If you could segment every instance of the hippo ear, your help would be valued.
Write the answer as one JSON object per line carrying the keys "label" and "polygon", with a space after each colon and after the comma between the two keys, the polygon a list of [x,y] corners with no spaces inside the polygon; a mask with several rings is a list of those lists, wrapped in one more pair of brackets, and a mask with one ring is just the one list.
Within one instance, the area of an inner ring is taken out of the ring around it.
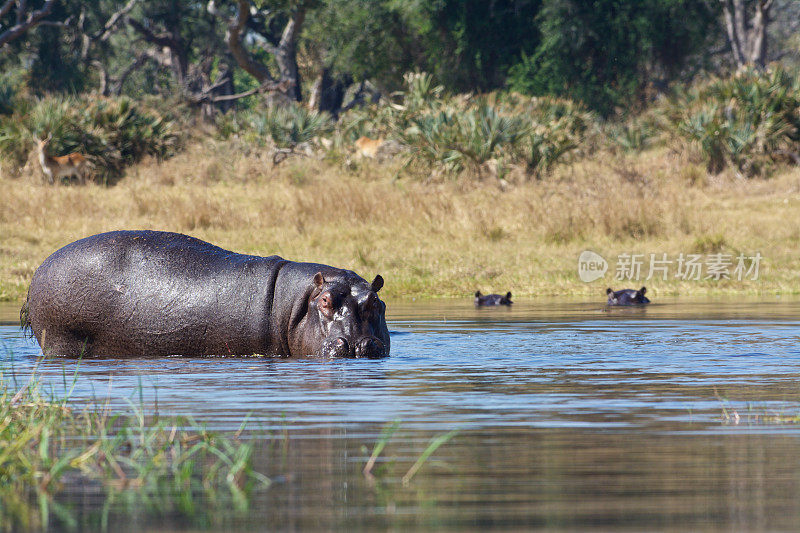
{"label": "hippo ear", "polygon": [[324,284],[325,282],[323,274],[321,272],[317,272],[314,277],[314,283],[317,288],[321,288]]}
{"label": "hippo ear", "polygon": [[376,276],[372,282],[371,287],[373,291],[377,293],[383,286],[384,285],[384,281],[382,277],[383,276],[377,275]]}
{"label": "hippo ear", "polygon": [[639,292],[641,295],[645,295],[646,291],[646,287],[643,286],[639,291]]}
{"label": "hippo ear", "polygon": [[613,292],[611,288],[607,288],[606,293],[608,295],[612,293]]}

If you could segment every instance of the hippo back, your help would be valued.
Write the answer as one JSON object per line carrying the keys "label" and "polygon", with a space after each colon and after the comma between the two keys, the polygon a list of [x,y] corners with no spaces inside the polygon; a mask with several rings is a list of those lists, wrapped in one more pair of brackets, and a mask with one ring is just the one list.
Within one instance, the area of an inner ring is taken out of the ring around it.
{"label": "hippo back", "polygon": [[182,355],[265,353],[271,348],[265,327],[278,273],[286,261],[276,256],[264,258],[233,253],[195,238],[175,233],[147,231],[118,231],[91,236],[63,247],[47,258],[35,273],[28,294],[27,317],[34,334],[41,344],[50,336],[55,353],[75,356],[75,343],[80,342],[83,354],[152,355]]}

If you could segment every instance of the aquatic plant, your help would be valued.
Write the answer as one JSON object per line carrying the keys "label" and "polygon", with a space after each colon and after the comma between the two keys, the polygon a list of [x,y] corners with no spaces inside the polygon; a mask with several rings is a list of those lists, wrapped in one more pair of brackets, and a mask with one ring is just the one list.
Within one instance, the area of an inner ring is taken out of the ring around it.
{"label": "aquatic plant", "polygon": [[402,482],[404,486],[408,485],[413,477],[426,462],[433,453],[441,446],[447,442],[457,434],[459,430],[452,430],[444,434],[434,436],[430,441],[426,448],[419,457],[402,478]]}
{"label": "aquatic plant", "polygon": [[[363,467],[362,471],[367,480],[371,482],[375,479],[373,472],[375,465],[384,449],[401,425],[401,420],[394,420],[384,426],[378,439],[373,448],[370,456]],[[455,429],[446,433],[433,436],[425,450],[420,455],[414,463],[401,478],[402,486],[408,486],[411,480],[438,448],[453,438],[460,431]],[[361,449],[366,451],[365,447]]]}
{"label": "aquatic plant", "polygon": [[69,399],[77,374],[77,367],[71,386],[62,396],[46,395],[35,371],[29,382],[21,387],[15,387],[13,375],[6,369],[0,371],[0,520],[6,529],[46,529],[50,523],[68,529],[77,528],[76,520],[59,500],[66,487],[71,492],[86,490],[92,492],[100,489],[107,504],[104,508],[105,523],[113,502],[124,502],[132,509],[150,506],[158,513],[178,513],[191,518],[209,505],[246,511],[250,492],[256,487],[267,487],[271,480],[252,469],[252,445],[210,432],[191,419],[146,417],[142,408],[131,404],[128,413],[112,414],[108,404],[91,405],[81,410],[71,405]]}
{"label": "aquatic plant", "polygon": [[388,442],[400,426],[400,420],[395,420],[390,423],[385,425],[378,440],[374,446],[370,456],[362,470],[365,476],[369,479],[373,478],[372,472],[377,460]]}

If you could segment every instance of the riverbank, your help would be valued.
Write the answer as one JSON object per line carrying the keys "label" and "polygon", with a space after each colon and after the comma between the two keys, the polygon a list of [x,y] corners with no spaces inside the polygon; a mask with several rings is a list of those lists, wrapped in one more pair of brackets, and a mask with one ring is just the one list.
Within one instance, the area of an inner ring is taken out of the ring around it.
{"label": "riverbank", "polygon": [[[117,186],[44,186],[38,173],[0,180],[4,195],[0,215],[0,301],[22,301],[35,268],[54,250],[81,237],[115,229],[160,229],[190,234],[234,251],[263,255],[278,254],[290,260],[321,262],[354,270],[369,279],[378,272],[387,280],[384,291],[388,297],[463,297],[479,289],[485,293],[510,291],[519,296],[562,295],[602,297],[606,287],[646,286],[652,295],[743,293],[798,294],[800,227],[800,168],[779,170],[770,178],[742,179],[727,171],[715,176],[664,147],[632,155],[604,151],[557,169],[544,179],[512,184],[495,177],[424,182],[399,173],[403,160],[377,161],[292,157],[276,166],[269,155],[233,140],[224,142],[205,138],[168,161],[146,160],[130,169]],[[607,260],[606,275],[590,283],[580,281],[577,257],[587,249]],[[698,269],[689,269],[691,256]]]}

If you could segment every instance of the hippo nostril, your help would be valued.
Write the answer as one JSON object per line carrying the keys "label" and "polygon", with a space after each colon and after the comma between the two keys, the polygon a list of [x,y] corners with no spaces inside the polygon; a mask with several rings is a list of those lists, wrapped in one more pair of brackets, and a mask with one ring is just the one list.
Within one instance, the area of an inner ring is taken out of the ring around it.
{"label": "hippo nostril", "polygon": [[329,357],[345,357],[349,355],[350,349],[346,339],[340,337],[328,340],[323,346],[322,351],[322,355]]}
{"label": "hippo nostril", "polygon": [[383,342],[379,339],[375,337],[366,337],[357,342],[354,348],[355,356],[358,357],[376,358],[385,356],[385,347]]}

